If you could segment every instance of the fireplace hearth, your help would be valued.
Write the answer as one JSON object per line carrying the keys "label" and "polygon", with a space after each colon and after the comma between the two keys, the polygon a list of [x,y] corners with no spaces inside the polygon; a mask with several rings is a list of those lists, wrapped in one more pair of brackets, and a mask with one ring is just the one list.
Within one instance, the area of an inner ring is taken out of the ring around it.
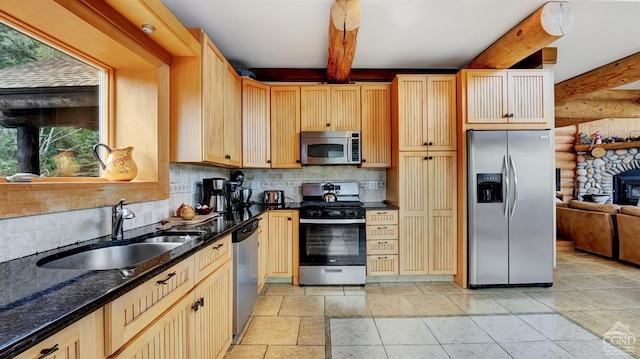
{"label": "fireplace hearth", "polygon": [[635,205],[640,198],[640,150],[636,147],[631,148],[607,149],[605,154],[601,157],[594,157],[589,150],[577,151],[576,177],[577,187],[576,195],[577,199],[584,200],[585,195],[601,194],[610,195],[609,203],[630,204]]}

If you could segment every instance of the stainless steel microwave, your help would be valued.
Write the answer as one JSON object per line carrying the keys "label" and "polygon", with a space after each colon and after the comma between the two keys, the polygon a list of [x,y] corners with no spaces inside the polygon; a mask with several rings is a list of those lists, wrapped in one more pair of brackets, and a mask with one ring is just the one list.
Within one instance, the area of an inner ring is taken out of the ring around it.
{"label": "stainless steel microwave", "polygon": [[301,134],[301,163],[304,165],[330,165],[361,164],[361,144],[359,131],[303,131]]}

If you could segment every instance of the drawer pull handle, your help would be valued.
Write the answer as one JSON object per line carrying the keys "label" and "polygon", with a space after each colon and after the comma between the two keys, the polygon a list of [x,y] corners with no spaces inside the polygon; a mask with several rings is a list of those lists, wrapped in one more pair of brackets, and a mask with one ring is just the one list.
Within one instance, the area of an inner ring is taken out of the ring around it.
{"label": "drawer pull handle", "polygon": [[224,247],[224,243],[222,244],[220,244],[214,247],[213,246],[213,250],[217,250],[221,248],[223,245]]}
{"label": "drawer pull handle", "polygon": [[168,274],[166,279],[162,280],[158,280],[157,283],[158,284],[163,285],[167,285],[167,283],[169,280],[170,279],[176,275],[176,272],[173,272]]}
{"label": "drawer pull handle", "polygon": [[382,215],[387,214],[386,212],[377,212],[378,215]]}
{"label": "drawer pull handle", "polygon": [[378,257],[379,260],[384,260],[389,258],[386,256],[384,257]]}
{"label": "drawer pull handle", "polygon": [[384,227],[379,227],[376,229],[381,230],[389,228],[386,226],[382,226]]}
{"label": "drawer pull handle", "polygon": [[193,311],[196,312],[200,309],[199,308],[204,306],[204,298],[202,297],[197,301],[196,301],[192,307]]}
{"label": "drawer pull handle", "polygon": [[378,244],[388,244],[388,241],[379,241]]}
{"label": "drawer pull handle", "polygon": [[38,358],[38,359],[42,359],[47,357],[55,352],[59,350],[59,345],[57,344],[56,343],[53,347],[45,349],[42,349],[40,352],[41,355]]}

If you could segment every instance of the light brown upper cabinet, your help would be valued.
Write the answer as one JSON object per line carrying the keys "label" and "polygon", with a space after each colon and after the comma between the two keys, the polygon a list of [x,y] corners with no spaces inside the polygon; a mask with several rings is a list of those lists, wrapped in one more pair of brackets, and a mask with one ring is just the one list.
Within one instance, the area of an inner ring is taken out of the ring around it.
{"label": "light brown upper cabinet", "polygon": [[242,78],[242,103],[243,159],[243,167],[256,168],[270,168],[271,161],[270,108],[270,86],[254,80]]}
{"label": "light brown upper cabinet", "polygon": [[360,130],[361,123],[360,100],[360,87],[356,85],[309,85],[301,87],[301,127],[302,131],[355,131]]}
{"label": "light brown upper cabinet", "polygon": [[397,99],[394,106],[394,121],[398,122],[397,126],[393,126],[395,132],[393,136],[397,136],[400,151],[447,150],[456,150],[456,80],[455,75],[399,75],[392,83],[392,95]]}
{"label": "light brown upper cabinet", "polygon": [[241,92],[241,79],[213,43],[201,29],[191,30],[200,40],[202,48],[202,57],[175,57],[171,66],[171,89],[170,93],[171,129],[170,134],[171,138],[170,157],[171,162],[211,163],[229,167],[239,167],[242,161]]}
{"label": "light brown upper cabinet", "polygon": [[459,75],[462,88],[461,104],[462,114],[467,123],[546,123],[552,121],[554,108],[553,97],[553,92],[549,70],[462,70]]}
{"label": "light brown upper cabinet", "polygon": [[361,135],[362,141],[362,167],[389,167],[391,164],[391,130],[390,85],[361,85],[361,101],[362,123]]}
{"label": "light brown upper cabinet", "polygon": [[271,168],[301,168],[300,157],[300,134],[301,128],[300,123],[301,109],[300,98],[301,90],[299,86],[274,86],[271,86]]}

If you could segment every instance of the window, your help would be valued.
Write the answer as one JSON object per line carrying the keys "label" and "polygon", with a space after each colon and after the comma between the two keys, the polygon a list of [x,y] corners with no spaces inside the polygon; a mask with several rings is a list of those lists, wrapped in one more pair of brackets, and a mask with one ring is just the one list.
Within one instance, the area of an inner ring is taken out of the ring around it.
{"label": "window", "polygon": [[[132,182],[111,182],[101,177],[49,177],[28,183],[9,183],[0,175],[0,218],[6,218],[114,205],[120,198],[126,198],[128,203],[153,201],[169,198],[169,85],[171,56],[136,26],[126,21],[122,15],[102,2],[33,0],[28,2],[20,1],[3,2],[0,12],[0,22],[49,44],[53,47],[86,63],[95,64],[103,73],[99,93],[103,99],[99,117],[104,125],[100,127],[100,142],[112,147],[134,147],[133,156],[138,166],[138,175]],[[60,147],[73,147],[73,144],[67,144]]]}
{"label": "window", "polygon": [[49,177],[100,177],[99,166],[93,154],[93,146],[100,141],[100,89],[104,72],[10,27],[0,23],[0,88],[0,176],[8,176],[18,172],[25,173],[43,174]]}

